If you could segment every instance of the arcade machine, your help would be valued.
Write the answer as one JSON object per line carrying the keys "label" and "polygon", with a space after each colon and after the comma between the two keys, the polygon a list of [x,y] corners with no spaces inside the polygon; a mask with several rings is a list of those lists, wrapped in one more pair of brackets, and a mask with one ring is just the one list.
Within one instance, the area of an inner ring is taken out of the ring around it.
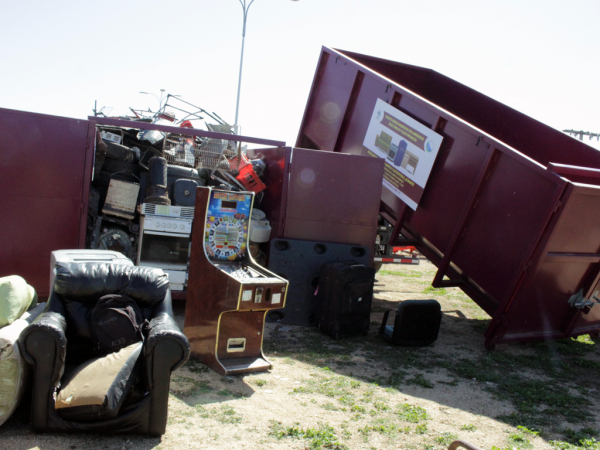
{"label": "arcade machine", "polygon": [[265,316],[270,309],[284,308],[288,285],[287,281],[255,263],[248,251],[250,221],[254,193],[225,191],[204,187],[197,187],[195,213],[185,318],[184,333],[190,341],[192,355],[222,375],[256,372],[269,370],[272,366],[262,352],[263,335]]}

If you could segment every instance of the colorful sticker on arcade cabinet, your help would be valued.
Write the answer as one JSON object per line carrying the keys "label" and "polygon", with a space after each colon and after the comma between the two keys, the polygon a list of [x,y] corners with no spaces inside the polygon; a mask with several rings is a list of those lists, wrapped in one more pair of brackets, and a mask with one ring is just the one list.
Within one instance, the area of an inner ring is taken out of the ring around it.
{"label": "colorful sticker on arcade cabinet", "polygon": [[228,260],[233,261],[239,259],[245,255],[247,247],[249,218],[253,195],[219,191],[212,191],[209,201],[205,231],[205,244],[206,252],[210,259],[217,260]]}

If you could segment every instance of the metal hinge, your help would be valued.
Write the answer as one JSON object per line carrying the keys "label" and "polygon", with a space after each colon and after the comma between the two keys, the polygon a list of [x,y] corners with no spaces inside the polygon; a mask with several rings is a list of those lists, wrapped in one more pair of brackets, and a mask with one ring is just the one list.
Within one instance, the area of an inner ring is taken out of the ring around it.
{"label": "metal hinge", "polygon": [[526,264],[523,270],[523,272],[526,272],[532,265],[533,264],[531,260],[529,260]]}
{"label": "metal hinge", "polygon": [[559,209],[562,204],[562,201],[560,200],[558,200],[553,210],[553,213],[556,213],[558,209]]}
{"label": "metal hinge", "polygon": [[583,288],[578,293],[571,296],[568,301],[569,305],[578,309],[583,310],[585,314],[589,313],[593,306],[600,303],[600,299],[597,296],[600,291],[595,291],[590,300],[586,300],[583,294]]}

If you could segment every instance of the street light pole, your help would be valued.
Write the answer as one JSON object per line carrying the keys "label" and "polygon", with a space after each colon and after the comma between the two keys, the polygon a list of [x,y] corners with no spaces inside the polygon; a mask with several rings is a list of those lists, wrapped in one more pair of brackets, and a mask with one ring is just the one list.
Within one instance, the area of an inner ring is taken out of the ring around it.
{"label": "street light pole", "polygon": [[151,95],[155,97],[159,102],[159,108],[158,113],[162,109],[162,105],[163,95],[165,91],[165,89],[160,89],[161,95],[160,100],[158,96],[152,93],[146,92],[138,92],[141,94]]}
{"label": "street light pole", "polygon": [[[239,129],[238,120],[239,106],[241,86],[242,73],[243,61],[245,38],[247,17],[248,15],[248,11],[254,0],[251,0],[249,4],[246,7],[246,0],[239,0],[240,3],[243,9],[243,19],[242,42],[242,46],[241,53],[239,74],[236,107],[235,119],[234,126],[234,133],[237,134]],[[294,1],[299,1],[297,0],[291,0]]]}
{"label": "street light pole", "polygon": [[241,86],[242,73],[243,61],[245,38],[246,26],[248,11],[250,7],[254,0],[251,0],[246,8],[246,0],[239,0],[242,6],[243,10],[243,21],[242,40],[242,44],[239,73],[238,86],[236,106],[236,110],[234,126],[234,132],[239,135],[238,130],[239,127],[238,123],[239,105]]}

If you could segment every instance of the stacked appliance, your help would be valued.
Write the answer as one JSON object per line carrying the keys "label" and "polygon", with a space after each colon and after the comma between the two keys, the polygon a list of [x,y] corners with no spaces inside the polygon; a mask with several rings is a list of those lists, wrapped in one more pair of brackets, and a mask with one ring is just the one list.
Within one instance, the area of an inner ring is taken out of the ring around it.
{"label": "stacked appliance", "polygon": [[194,207],[175,206],[150,203],[143,203],[141,208],[140,229],[140,237],[136,265],[160,268],[169,276],[171,291],[182,291],[186,290],[187,285],[191,235],[194,212]]}

